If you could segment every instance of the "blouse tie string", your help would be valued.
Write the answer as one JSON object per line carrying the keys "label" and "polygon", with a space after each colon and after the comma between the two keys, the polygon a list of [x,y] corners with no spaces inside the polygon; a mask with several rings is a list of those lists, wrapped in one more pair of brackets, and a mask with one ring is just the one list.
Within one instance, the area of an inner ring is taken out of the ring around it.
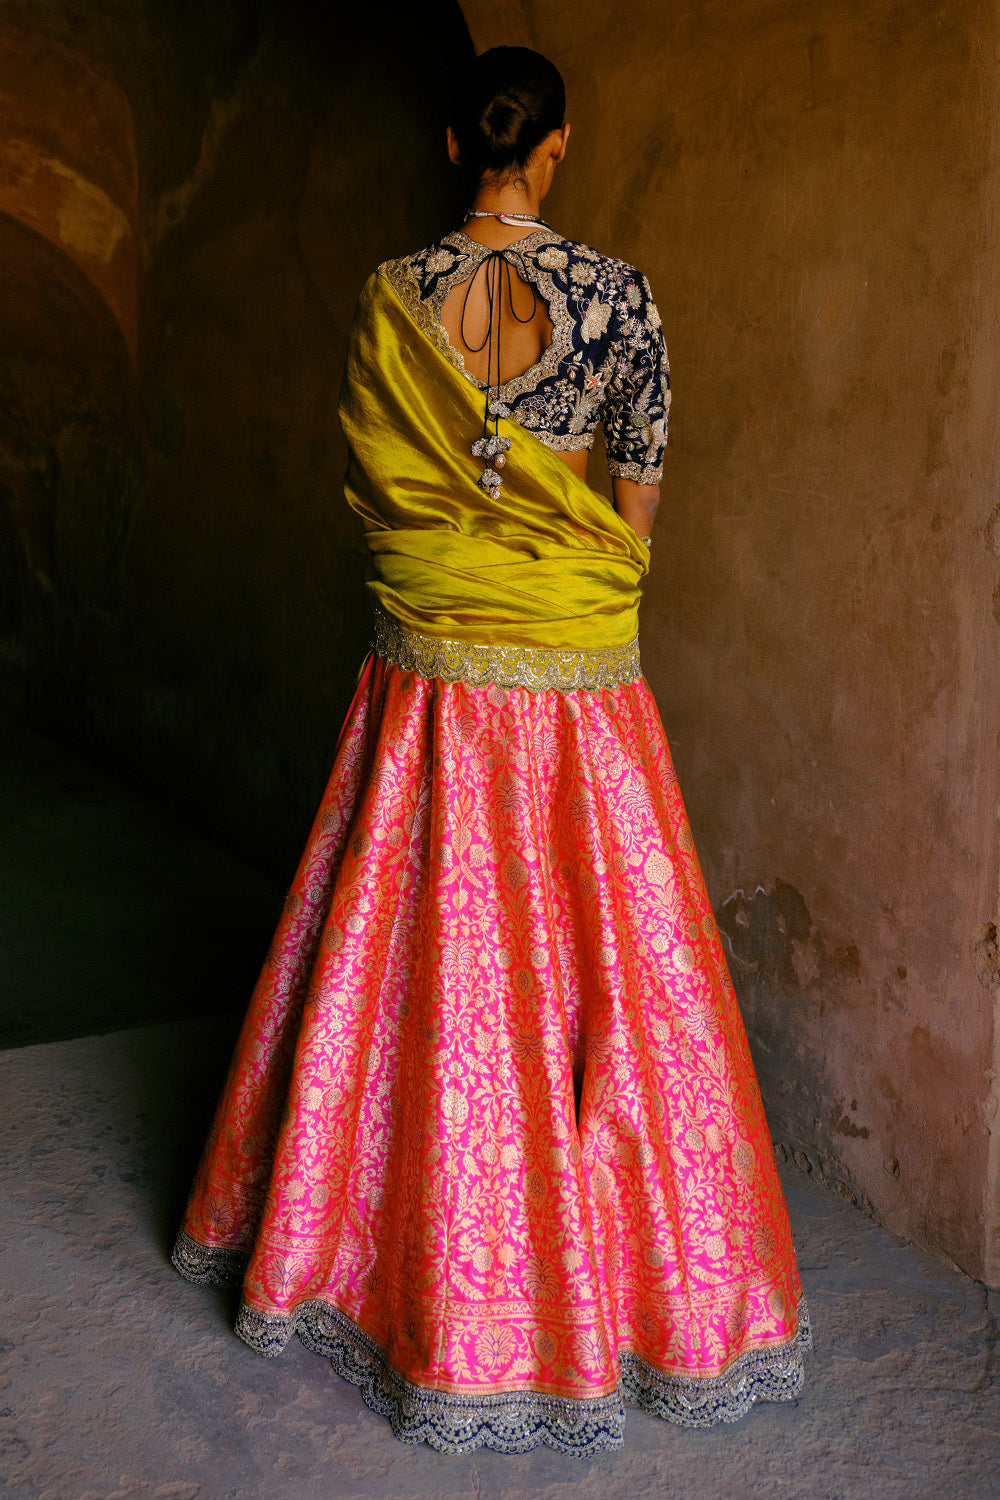
{"label": "blouse tie string", "polygon": [[[504,466],[512,438],[499,434],[499,420],[509,415],[509,410],[500,398],[501,329],[503,313],[504,291],[511,316],[521,325],[530,323],[536,315],[538,299],[535,288],[526,272],[522,255],[514,252],[521,264],[522,279],[532,290],[532,311],[526,318],[519,317],[513,304],[513,276],[509,256],[502,250],[492,250],[480,263],[468,284],[463,302],[460,333],[463,344],[472,354],[487,349],[487,370],[483,433],[471,446],[472,455],[484,461],[485,469],[477,484],[495,499],[499,498],[502,480],[499,470]],[[477,347],[466,339],[465,322],[469,298],[480,273],[484,268],[488,310],[488,325],[485,337]],[[494,424],[494,433],[488,432],[491,418]],[[497,319],[494,340],[494,314]]]}

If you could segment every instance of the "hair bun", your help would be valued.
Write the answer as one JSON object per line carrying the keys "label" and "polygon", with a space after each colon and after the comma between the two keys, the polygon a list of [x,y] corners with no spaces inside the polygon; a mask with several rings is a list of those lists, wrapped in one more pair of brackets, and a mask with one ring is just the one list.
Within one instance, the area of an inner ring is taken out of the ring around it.
{"label": "hair bun", "polygon": [[465,167],[479,179],[485,174],[501,176],[511,170],[523,168],[536,148],[549,133],[563,124],[565,109],[565,88],[557,68],[540,54],[527,48],[497,47],[479,56],[461,87],[451,121]]}
{"label": "hair bun", "polygon": [[[523,134],[529,137],[533,134],[533,123],[530,112],[523,102],[514,95],[506,94],[490,102],[482,117],[481,128],[484,139],[484,165],[496,167],[501,165],[508,157],[520,158],[524,150]],[[526,155],[530,155],[534,143],[528,146]]]}

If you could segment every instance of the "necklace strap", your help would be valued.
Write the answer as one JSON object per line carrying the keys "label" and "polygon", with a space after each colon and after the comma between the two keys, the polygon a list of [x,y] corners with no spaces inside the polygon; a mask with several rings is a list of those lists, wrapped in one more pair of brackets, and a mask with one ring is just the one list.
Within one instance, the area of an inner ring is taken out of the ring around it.
{"label": "necklace strap", "polygon": [[533,224],[545,229],[552,229],[545,221],[533,215],[517,213],[510,211],[489,211],[472,209],[466,215],[465,222],[473,218],[481,219],[486,218],[493,218],[506,225],[514,227],[524,224]]}

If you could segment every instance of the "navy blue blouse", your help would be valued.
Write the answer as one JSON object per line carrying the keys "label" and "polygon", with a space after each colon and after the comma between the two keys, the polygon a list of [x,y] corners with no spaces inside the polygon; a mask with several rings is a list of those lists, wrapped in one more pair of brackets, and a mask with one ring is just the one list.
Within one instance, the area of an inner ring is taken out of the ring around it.
{"label": "navy blue blouse", "polygon": [[[661,481],[670,399],[668,364],[659,318],[646,278],[627,264],[543,228],[513,243],[503,253],[513,272],[534,286],[546,305],[554,329],[551,340],[538,363],[500,387],[497,415],[510,417],[549,447],[561,451],[590,449],[597,424],[603,424],[610,472],[647,485]],[[394,283],[403,278],[418,291],[422,325],[445,355],[483,391],[487,387],[466,369],[461,353],[452,346],[440,319],[444,303],[453,286],[468,281],[491,250],[459,230],[448,234],[435,244],[390,265]]]}

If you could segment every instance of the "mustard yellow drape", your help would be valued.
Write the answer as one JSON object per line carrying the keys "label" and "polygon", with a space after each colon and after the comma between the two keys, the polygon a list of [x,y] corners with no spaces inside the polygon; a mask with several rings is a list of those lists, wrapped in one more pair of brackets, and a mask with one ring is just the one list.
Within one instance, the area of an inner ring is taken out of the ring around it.
{"label": "mustard yellow drape", "polygon": [[497,501],[476,484],[484,466],[469,450],[482,428],[484,395],[429,339],[381,269],[366,282],[355,315],[339,410],[351,455],[345,486],[348,501],[363,519],[376,577],[368,584],[384,609],[410,630],[445,638],[537,648],[599,649],[625,645],[636,636],[641,581],[648,565],[646,551],[626,522],[558,457],[519,425],[502,419],[499,430],[513,439]]}

